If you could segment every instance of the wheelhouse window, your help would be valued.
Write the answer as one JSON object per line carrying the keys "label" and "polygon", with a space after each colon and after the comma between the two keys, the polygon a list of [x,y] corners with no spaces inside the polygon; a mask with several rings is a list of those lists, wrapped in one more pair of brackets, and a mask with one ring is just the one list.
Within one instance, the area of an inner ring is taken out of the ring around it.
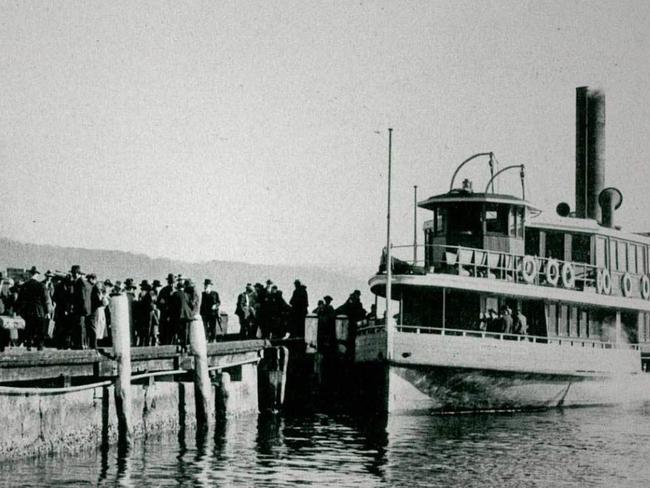
{"label": "wheelhouse window", "polygon": [[510,234],[514,236],[514,219],[510,212],[510,206],[506,205],[491,203],[485,204],[485,217],[484,215],[486,233],[506,235]]}
{"label": "wheelhouse window", "polygon": [[434,211],[433,227],[433,231],[434,235],[439,236],[444,236],[446,232],[446,213],[447,213],[445,208],[438,207]]}
{"label": "wheelhouse window", "polygon": [[481,208],[480,204],[472,203],[465,203],[448,207],[447,220],[447,227],[449,234],[459,234],[473,236],[479,236],[482,234],[481,230]]}

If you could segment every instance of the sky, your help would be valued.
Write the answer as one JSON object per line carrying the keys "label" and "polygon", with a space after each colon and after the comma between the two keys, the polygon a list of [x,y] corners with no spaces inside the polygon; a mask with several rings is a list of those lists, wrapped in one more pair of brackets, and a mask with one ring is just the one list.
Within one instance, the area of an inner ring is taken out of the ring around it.
{"label": "sky", "polygon": [[[474,153],[493,150],[501,165],[526,164],[528,200],[551,213],[560,200],[574,207],[575,87],[587,85],[604,89],[607,99],[607,184],[621,188],[625,198],[616,220],[631,231],[649,230],[650,180],[650,2],[332,1],[83,2],[3,1],[0,13],[0,157],[3,192],[0,235],[27,242],[128,251],[189,261],[224,260],[271,264],[308,264],[375,268],[385,244],[388,128],[393,127],[393,243],[408,244],[413,240],[413,185],[418,185],[418,199],[446,191],[455,165]],[[486,183],[487,165],[477,161],[459,176],[472,178],[477,189]],[[499,190],[519,194],[517,174],[503,177]],[[430,216],[419,210],[419,224]]]}

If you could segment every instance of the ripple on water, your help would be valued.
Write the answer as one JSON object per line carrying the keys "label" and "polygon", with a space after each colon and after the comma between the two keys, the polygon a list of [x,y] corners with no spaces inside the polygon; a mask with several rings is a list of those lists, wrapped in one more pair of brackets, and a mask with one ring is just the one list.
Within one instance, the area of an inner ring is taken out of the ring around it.
{"label": "ripple on water", "polygon": [[40,459],[0,464],[0,485],[13,487],[62,486],[131,486],[139,488],[167,486],[318,486],[353,487],[434,486],[447,487],[500,486],[507,487],[650,486],[650,407],[636,409],[581,409],[543,412],[450,416],[395,416],[385,419],[318,415],[303,417],[253,417],[234,419],[218,425],[208,437],[193,432],[160,434],[139,440],[127,455],[119,455],[115,447],[83,453],[73,457],[54,456]]}

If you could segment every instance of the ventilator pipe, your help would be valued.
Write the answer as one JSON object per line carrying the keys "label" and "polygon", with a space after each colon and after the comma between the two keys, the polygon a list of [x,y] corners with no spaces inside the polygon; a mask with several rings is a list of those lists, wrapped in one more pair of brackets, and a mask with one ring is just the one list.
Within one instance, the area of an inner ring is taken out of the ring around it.
{"label": "ventilator pipe", "polygon": [[598,201],[601,208],[602,217],[601,224],[603,227],[614,228],[614,212],[622,205],[623,199],[622,193],[617,188],[609,187],[601,191],[598,197]]}
{"label": "ventilator pipe", "polygon": [[504,172],[514,168],[520,168],[520,175],[522,187],[522,199],[525,200],[525,167],[522,163],[521,165],[511,165],[504,168],[495,173],[492,177],[488,182],[485,188],[484,192],[487,193],[490,186],[496,178],[498,176]]}
{"label": "ventilator pipe", "polygon": [[[494,177],[494,153],[490,152],[484,152],[482,153],[478,153],[473,155],[465,160],[457,167],[452,176],[450,186],[450,191],[454,189],[454,182],[457,175],[461,168],[466,164],[476,158],[483,156],[489,156],[489,162],[491,177],[490,181],[492,181]],[[494,192],[494,186],[493,189]]]}

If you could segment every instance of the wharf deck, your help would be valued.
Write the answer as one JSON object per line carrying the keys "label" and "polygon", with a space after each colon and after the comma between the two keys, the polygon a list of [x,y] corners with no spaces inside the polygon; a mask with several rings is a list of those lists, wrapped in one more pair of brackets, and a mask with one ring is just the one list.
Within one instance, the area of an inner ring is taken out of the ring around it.
{"label": "wharf deck", "polygon": [[[39,351],[28,351],[24,348],[9,348],[0,353],[0,384],[9,384],[63,378],[65,382],[73,379],[80,382],[96,379],[113,378],[117,373],[117,365],[111,348],[99,348],[95,350],[68,350],[46,349]],[[131,347],[132,373],[139,373],[173,371],[193,371],[194,361],[191,353],[183,352],[176,346],[153,346],[149,347]],[[262,350],[270,345],[269,341],[257,340],[225,340],[207,345],[208,365],[210,369],[226,368],[258,361]]]}

